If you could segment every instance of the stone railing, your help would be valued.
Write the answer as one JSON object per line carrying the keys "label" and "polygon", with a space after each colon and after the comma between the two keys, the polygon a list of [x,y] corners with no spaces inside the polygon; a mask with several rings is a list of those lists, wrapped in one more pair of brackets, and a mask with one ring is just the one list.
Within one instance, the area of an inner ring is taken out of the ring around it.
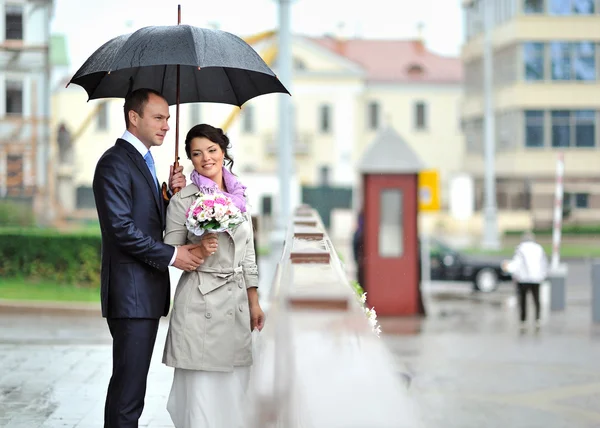
{"label": "stone railing", "polygon": [[277,267],[272,287],[266,324],[257,341],[256,356],[251,383],[251,396],[254,401],[251,427],[259,428],[298,428],[302,427],[327,428],[351,428],[416,427],[407,389],[383,340],[373,332],[362,307],[344,272],[342,264],[316,211],[305,205],[296,210],[293,219],[289,224],[282,255]]}

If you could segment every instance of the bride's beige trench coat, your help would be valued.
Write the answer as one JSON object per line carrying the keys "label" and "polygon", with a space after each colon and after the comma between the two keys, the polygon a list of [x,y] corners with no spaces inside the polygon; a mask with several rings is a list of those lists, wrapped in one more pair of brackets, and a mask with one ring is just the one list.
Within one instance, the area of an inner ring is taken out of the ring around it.
{"label": "bride's beige trench coat", "polygon": [[[219,371],[232,371],[234,366],[248,366],[252,364],[252,348],[250,319],[247,288],[258,286],[258,273],[253,241],[253,232],[250,216],[246,212],[247,220],[238,226],[233,233],[225,232],[218,233],[218,249],[215,254],[205,259],[205,263],[193,272],[183,272],[176,290],[163,357],[163,363],[173,367],[192,370]],[[185,225],[186,213],[199,189],[191,183],[171,198],[167,213],[166,232],[164,242],[176,246],[199,242],[200,238],[188,231]]]}

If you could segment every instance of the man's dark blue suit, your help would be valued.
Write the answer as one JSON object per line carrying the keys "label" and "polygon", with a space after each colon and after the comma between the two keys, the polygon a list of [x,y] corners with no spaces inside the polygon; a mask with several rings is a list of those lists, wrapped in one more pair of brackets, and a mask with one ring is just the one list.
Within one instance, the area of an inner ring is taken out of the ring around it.
{"label": "man's dark blue suit", "polygon": [[160,317],[168,315],[170,300],[170,285],[168,267],[174,253],[174,248],[162,242],[165,225],[166,203],[159,192],[157,183],[153,178],[140,152],[131,143],[119,138],[115,145],[106,151],[97,164],[93,182],[93,189],[102,235],[101,295],[102,316],[106,318],[113,338],[113,370],[108,389],[105,410],[105,428],[137,428],[139,418],[143,410],[147,376],[157,333]]}

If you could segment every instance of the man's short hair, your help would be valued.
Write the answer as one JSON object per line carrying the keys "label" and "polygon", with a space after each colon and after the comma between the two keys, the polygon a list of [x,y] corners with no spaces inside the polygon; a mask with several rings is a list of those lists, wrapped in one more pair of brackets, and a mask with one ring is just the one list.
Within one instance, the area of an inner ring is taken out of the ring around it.
{"label": "man's short hair", "polygon": [[145,106],[148,101],[150,93],[156,95],[164,99],[163,95],[157,91],[152,89],[146,88],[141,88],[131,92],[125,99],[124,108],[124,114],[126,126],[126,129],[129,129],[130,124],[128,115],[129,111],[133,110],[141,117],[143,117],[143,113]]}

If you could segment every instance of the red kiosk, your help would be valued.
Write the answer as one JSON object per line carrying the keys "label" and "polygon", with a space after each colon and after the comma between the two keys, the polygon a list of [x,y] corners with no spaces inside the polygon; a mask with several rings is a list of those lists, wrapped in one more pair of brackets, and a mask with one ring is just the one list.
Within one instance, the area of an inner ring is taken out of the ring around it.
{"label": "red kiosk", "polygon": [[420,276],[417,215],[418,209],[418,172],[424,168],[422,162],[413,150],[390,126],[381,131],[366,150],[358,165],[362,178],[362,204],[364,216],[364,251],[363,262],[365,289],[367,293],[369,306],[374,306],[378,314],[383,316],[414,315],[419,314],[419,288]]}

